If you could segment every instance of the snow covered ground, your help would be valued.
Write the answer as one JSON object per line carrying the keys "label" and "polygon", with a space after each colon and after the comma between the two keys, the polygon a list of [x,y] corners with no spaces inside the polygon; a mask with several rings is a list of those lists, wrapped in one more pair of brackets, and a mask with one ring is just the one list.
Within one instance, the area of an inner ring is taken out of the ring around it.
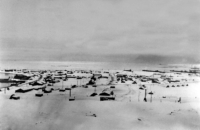
{"label": "snow covered ground", "polygon": [[[188,82],[188,86],[172,87],[166,88],[166,84],[146,84],[147,92],[147,102],[143,101],[145,94],[145,90],[138,89],[142,83],[134,84],[130,81],[123,83],[116,81],[116,77],[114,77],[114,81],[109,85],[111,78],[109,74],[104,74],[110,78],[97,79],[96,84],[97,85],[96,90],[92,85],[88,85],[88,88],[80,87],[89,82],[90,78],[86,78],[79,81],[75,78],[71,78],[66,81],[63,81],[56,83],[52,86],[47,86],[47,87],[56,89],[60,88],[68,88],[72,85],[78,85],[78,87],[72,89],[72,97],[75,97],[75,101],[69,101],[69,90],[62,92],[56,90],[51,93],[46,93],[41,97],[36,97],[35,94],[39,92],[35,90],[27,93],[15,93],[16,87],[12,87],[5,93],[4,88],[0,93],[0,130],[79,130],[116,130],[147,129],[177,130],[200,129],[200,86],[199,82]],[[115,101],[100,101],[100,96],[91,97],[90,95],[95,92],[98,94],[102,93],[103,91],[107,93],[114,92]],[[10,100],[9,96],[14,93],[18,96],[20,96],[20,100]],[[134,74],[150,76],[153,73],[143,72],[134,72]],[[33,88],[34,87],[29,85],[19,87],[23,89]],[[152,102],[150,102],[151,98],[149,92],[153,92],[152,98]],[[110,71],[112,77],[116,71]],[[132,75],[130,72],[122,72],[125,74]],[[177,102],[181,96],[181,103]],[[77,74],[74,75],[84,76],[84,74]],[[110,88],[111,86],[115,86],[115,88]],[[173,84],[177,85],[177,83],[170,83]],[[39,86],[33,86],[38,88]],[[184,78],[189,78],[185,76]],[[89,77],[87,73],[87,77]]]}

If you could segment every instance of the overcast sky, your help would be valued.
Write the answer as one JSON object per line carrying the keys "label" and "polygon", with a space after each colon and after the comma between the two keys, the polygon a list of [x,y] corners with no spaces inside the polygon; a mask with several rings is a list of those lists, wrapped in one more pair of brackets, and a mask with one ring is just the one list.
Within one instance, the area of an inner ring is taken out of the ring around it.
{"label": "overcast sky", "polygon": [[78,55],[83,56],[89,54],[101,56],[108,55],[136,55],[140,54],[149,55],[167,55],[174,56],[181,55],[194,57],[196,58],[200,56],[200,0],[0,0],[0,59],[20,59],[44,57],[43,60],[47,59],[50,57],[61,57]]}

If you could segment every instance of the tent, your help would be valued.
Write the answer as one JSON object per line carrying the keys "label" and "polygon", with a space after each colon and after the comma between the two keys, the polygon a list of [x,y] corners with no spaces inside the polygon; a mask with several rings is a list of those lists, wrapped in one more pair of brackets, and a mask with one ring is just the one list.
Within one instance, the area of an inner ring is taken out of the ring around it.
{"label": "tent", "polygon": [[21,98],[19,96],[15,96],[15,94],[12,94],[10,97],[10,99],[19,100]]}
{"label": "tent", "polygon": [[76,85],[74,85],[70,88],[75,88],[79,86]]}
{"label": "tent", "polygon": [[112,91],[111,90],[110,95],[114,95],[114,92]]}
{"label": "tent", "polygon": [[97,93],[93,93],[89,96],[93,97],[97,95]]}
{"label": "tent", "polygon": [[144,90],[144,88],[142,87],[138,88],[141,90]]}
{"label": "tent", "polygon": [[102,93],[100,93],[99,96],[109,96],[111,95],[105,92]]}
{"label": "tent", "polygon": [[153,95],[153,92],[149,92],[148,94]]}
{"label": "tent", "polygon": [[54,90],[52,87],[50,90],[46,90],[45,88],[41,90],[45,93],[51,93],[53,89]]}
{"label": "tent", "polygon": [[132,84],[137,84],[136,80],[135,82],[134,80]]}

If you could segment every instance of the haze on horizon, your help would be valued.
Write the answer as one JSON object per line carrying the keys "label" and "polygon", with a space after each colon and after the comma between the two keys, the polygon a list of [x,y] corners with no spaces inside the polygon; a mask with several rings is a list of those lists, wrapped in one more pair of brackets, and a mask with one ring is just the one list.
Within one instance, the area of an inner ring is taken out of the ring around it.
{"label": "haze on horizon", "polygon": [[128,61],[139,62],[174,62],[186,63],[190,62],[195,63],[200,63],[200,55],[199,51],[200,47],[200,0],[141,0],[69,0],[0,0],[0,60],[37,60],[74,61],[78,60],[89,61],[117,61],[124,62]]}

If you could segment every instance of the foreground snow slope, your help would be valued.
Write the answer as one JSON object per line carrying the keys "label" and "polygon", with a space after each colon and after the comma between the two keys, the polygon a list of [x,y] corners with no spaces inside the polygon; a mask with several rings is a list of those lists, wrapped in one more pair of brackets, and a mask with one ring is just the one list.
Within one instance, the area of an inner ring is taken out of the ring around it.
{"label": "foreground snow slope", "polygon": [[92,100],[86,101],[87,100],[70,102],[62,96],[54,98],[33,98],[17,100],[8,100],[1,96],[0,109],[0,129],[3,130],[64,130],[62,129],[71,130],[107,130],[128,129],[126,130],[135,129],[164,129],[168,130],[171,129],[175,130],[180,129],[200,129],[200,108],[197,102],[193,103],[181,103],[183,104],[168,102],[155,102],[151,103],[139,102],[131,102],[109,101],[104,101],[104,102]]}

